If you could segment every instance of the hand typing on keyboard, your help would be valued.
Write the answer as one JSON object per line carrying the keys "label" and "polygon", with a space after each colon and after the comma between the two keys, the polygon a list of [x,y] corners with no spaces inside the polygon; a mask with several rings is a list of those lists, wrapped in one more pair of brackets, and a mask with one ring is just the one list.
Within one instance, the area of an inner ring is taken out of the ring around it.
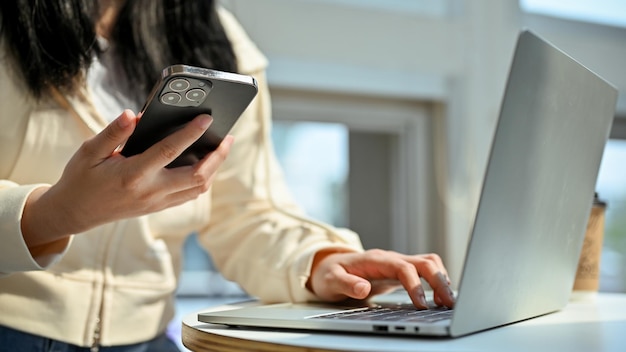
{"label": "hand typing on keyboard", "polygon": [[378,294],[389,292],[401,286],[406,290],[415,307],[422,309],[428,308],[420,277],[424,279],[431,287],[433,291],[433,299],[436,305],[452,308],[454,304],[454,296],[450,287],[450,281],[445,267],[440,257],[435,254],[407,255],[392,251],[373,249],[361,253],[324,251],[317,253],[314,259],[311,275],[307,283],[307,287],[320,298],[327,301],[339,301],[347,298],[360,299],[365,299]]}

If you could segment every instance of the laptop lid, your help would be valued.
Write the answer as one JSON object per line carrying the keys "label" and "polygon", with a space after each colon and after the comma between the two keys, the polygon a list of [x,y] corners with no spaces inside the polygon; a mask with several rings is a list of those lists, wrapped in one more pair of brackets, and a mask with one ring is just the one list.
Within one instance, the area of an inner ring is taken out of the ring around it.
{"label": "laptop lid", "polygon": [[586,226],[591,210],[598,171],[615,112],[617,89],[551,44],[529,31],[523,31],[519,37],[503,100],[472,233],[467,252],[451,329],[451,335],[460,335],[545,314],[563,308],[570,297]]}
{"label": "laptop lid", "polygon": [[425,325],[416,322],[323,320],[318,317],[338,310],[355,308],[312,304],[308,305],[296,304],[256,305],[244,308],[199,313],[198,320],[204,322],[246,326],[385,333],[395,333],[405,335],[440,335],[459,336],[511,323],[556,311],[564,307],[570,296],[588,217],[591,209],[597,174],[614,115],[617,93],[615,88],[546,41],[529,31],[522,31],[519,36],[491,149],[471,238],[468,246],[461,280],[452,319]]}

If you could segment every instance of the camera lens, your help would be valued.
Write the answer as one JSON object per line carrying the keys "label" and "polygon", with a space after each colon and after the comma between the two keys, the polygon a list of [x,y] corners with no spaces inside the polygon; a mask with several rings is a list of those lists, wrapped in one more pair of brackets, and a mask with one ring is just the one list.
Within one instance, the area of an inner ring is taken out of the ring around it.
{"label": "camera lens", "polygon": [[182,97],[177,93],[171,92],[169,92],[162,95],[161,98],[162,103],[169,105],[174,105],[179,103],[182,99]]}
{"label": "camera lens", "polygon": [[191,101],[197,102],[202,100],[206,95],[205,91],[201,89],[190,89],[186,94],[186,98]]}
{"label": "camera lens", "polygon": [[175,79],[170,82],[169,85],[170,89],[174,90],[175,91],[183,91],[189,88],[190,84],[187,80],[178,78],[180,79]]}

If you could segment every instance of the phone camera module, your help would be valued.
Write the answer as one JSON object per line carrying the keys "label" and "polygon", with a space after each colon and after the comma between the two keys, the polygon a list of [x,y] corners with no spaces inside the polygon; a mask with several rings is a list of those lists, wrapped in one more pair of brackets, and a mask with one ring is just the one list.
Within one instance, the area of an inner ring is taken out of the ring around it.
{"label": "phone camera module", "polygon": [[196,102],[201,102],[206,96],[206,92],[202,89],[201,89],[195,88],[197,89],[192,89],[187,92],[186,94],[186,98],[191,101]]}
{"label": "phone camera module", "polygon": [[190,82],[184,79],[179,78],[171,81],[169,84],[170,89],[174,91],[183,91],[189,88],[190,86]]}
{"label": "phone camera module", "polygon": [[182,99],[182,97],[177,93],[173,92],[170,92],[166,93],[161,96],[161,100],[164,104],[171,105],[175,105],[179,103]]}

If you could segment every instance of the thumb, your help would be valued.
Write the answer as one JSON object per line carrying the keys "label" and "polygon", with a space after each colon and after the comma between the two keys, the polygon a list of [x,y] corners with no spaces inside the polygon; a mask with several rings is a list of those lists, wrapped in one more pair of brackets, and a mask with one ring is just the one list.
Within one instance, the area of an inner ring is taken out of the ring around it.
{"label": "thumb", "polygon": [[125,142],[134,130],[137,118],[133,112],[127,109],[104,129],[89,141],[86,144],[90,144],[88,149],[92,152],[93,155],[98,158],[106,158],[110,156],[113,151]]}
{"label": "thumb", "polygon": [[370,293],[372,289],[371,283],[367,280],[355,275],[346,272],[338,276],[335,282],[334,289],[336,294],[342,294],[348,297],[355,299],[363,299],[367,298]]}

